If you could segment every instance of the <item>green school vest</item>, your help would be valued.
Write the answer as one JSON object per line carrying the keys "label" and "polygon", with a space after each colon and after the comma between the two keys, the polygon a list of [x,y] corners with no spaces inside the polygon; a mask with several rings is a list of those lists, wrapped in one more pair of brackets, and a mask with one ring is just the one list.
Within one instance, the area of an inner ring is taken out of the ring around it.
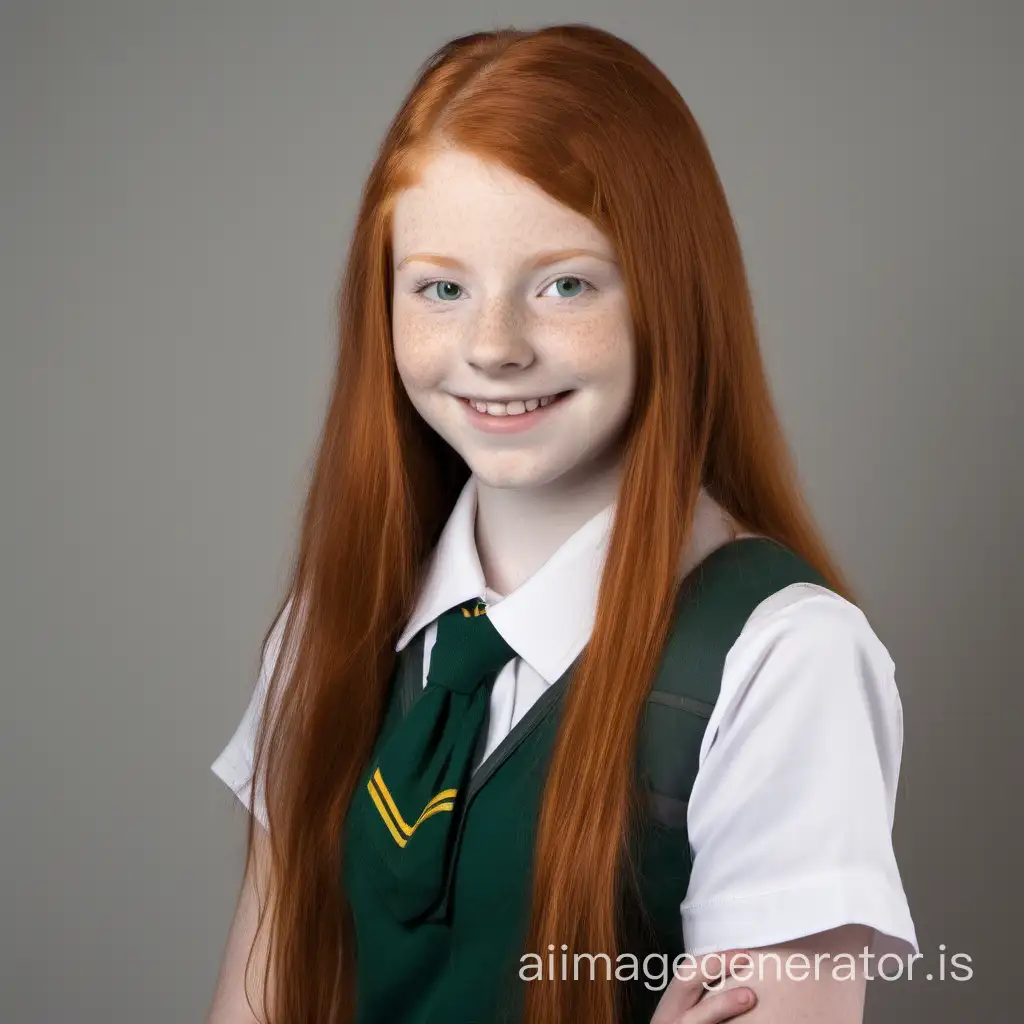
{"label": "green school vest", "polygon": [[[519,980],[523,953],[540,953],[547,973],[549,950],[525,950],[536,818],[564,697],[574,666],[568,667],[472,775],[448,881],[446,915],[407,926],[395,921],[385,910],[366,873],[369,843],[347,824],[342,836],[343,874],[356,932],[356,1024],[518,1024],[525,985],[551,982]],[[638,886],[622,895],[623,940],[619,951],[631,953],[642,967],[637,980],[621,982],[623,1024],[648,1024],[664,989],[646,986],[642,959],[651,953],[666,956],[670,972],[673,958],[684,953],[679,906],[686,895],[691,867],[685,816],[704,731],[718,695],[725,658],[753,610],[770,595],[797,581],[827,586],[820,574],[792,552],[765,538],[743,538],[716,549],[688,574],[679,591],[673,623],[647,703],[638,741],[637,771],[646,806],[633,841]],[[378,747],[422,691],[423,631],[397,657]],[[553,962],[560,972],[561,949]]]}

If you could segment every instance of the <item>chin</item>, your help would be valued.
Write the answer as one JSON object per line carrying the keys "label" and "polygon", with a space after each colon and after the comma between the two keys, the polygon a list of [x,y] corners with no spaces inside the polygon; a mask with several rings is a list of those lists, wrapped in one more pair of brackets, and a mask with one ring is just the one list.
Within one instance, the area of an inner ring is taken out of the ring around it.
{"label": "chin", "polygon": [[537,485],[538,481],[530,473],[502,472],[484,469],[474,469],[470,466],[471,471],[481,485],[495,489],[512,489],[517,490],[526,489]]}
{"label": "chin", "polygon": [[557,480],[564,474],[559,467],[531,465],[507,466],[496,465],[492,459],[467,460],[467,465],[480,484],[495,489],[505,489],[526,490],[544,486]]}

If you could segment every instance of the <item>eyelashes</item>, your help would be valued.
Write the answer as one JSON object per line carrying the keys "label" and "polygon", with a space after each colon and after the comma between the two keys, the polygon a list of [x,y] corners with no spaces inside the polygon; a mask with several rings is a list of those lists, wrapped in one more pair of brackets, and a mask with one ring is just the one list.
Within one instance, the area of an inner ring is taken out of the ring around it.
{"label": "eyelashes", "polygon": [[[429,288],[439,285],[450,285],[462,292],[462,286],[450,279],[435,277],[416,280],[413,286],[413,294],[422,296],[428,301],[436,302],[440,304],[450,304],[458,300],[462,295],[443,299],[425,294]],[[560,295],[554,297],[567,301],[578,298],[585,294],[597,291],[596,287],[589,281],[578,275],[568,275],[561,275],[550,282],[543,290],[545,292],[553,286],[563,281],[572,281],[582,286],[582,291],[575,295]]]}
{"label": "eyelashes", "polygon": [[[450,284],[458,288],[462,287],[449,279],[437,278],[428,278],[416,282],[414,286],[414,294],[418,295],[422,295],[429,287],[441,284]],[[435,297],[432,301],[447,301],[438,299]],[[455,301],[450,299],[448,301]]]}

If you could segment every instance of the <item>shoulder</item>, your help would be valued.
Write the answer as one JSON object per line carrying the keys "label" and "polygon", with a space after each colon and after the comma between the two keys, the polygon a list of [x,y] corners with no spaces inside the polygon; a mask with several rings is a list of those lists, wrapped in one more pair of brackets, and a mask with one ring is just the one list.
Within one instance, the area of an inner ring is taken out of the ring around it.
{"label": "shoulder", "polygon": [[253,689],[246,715],[253,730],[258,716],[264,712],[270,683],[281,658],[285,633],[293,605],[293,600],[290,596],[267,633],[261,648],[260,659],[256,683]]}
{"label": "shoulder", "polygon": [[728,657],[735,663],[768,647],[781,648],[795,656],[804,651],[808,657],[837,661],[855,655],[868,659],[872,667],[883,670],[884,675],[891,678],[894,667],[891,657],[863,611],[856,605],[824,586],[815,583],[795,582],[776,591],[758,604],[748,618]]}
{"label": "shoulder", "polygon": [[860,608],[827,588],[813,583],[793,583],[774,593],[757,605],[726,656],[718,702],[710,719],[701,754],[702,761],[724,732],[755,717],[770,724],[780,743],[788,740],[797,729],[869,727],[882,752],[898,757],[902,742],[902,707],[895,680],[893,659]]}
{"label": "shoulder", "polygon": [[759,603],[748,618],[727,657],[727,671],[732,677],[741,674],[752,658],[764,663],[785,661],[787,665],[809,663],[819,670],[839,674],[859,668],[864,679],[888,691],[891,698],[897,699],[892,658],[861,608],[824,586],[814,583],[796,582],[782,588]]}
{"label": "shoulder", "polygon": [[285,631],[294,603],[294,596],[289,596],[278,616],[271,626],[262,649],[261,662],[261,675],[271,676],[281,655]]}

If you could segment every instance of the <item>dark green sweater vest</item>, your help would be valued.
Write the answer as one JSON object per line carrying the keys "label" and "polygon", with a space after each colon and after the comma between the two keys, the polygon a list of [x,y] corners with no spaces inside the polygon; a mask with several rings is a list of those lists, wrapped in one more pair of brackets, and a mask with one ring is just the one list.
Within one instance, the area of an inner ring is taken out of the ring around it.
{"label": "dark green sweater vest", "polygon": [[[514,1024],[521,1019],[523,986],[552,982],[519,980],[523,954],[541,954],[547,980],[550,951],[523,949],[528,921],[536,818],[564,697],[573,669],[573,665],[543,695],[471,777],[467,808],[456,843],[443,918],[409,926],[397,923],[386,912],[364,870],[370,847],[355,830],[346,829],[343,848],[344,880],[356,928],[356,1024]],[[796,581],[827,585],[817,571],[791,552],[764,538],[745,538],[716,549],[687,576],[680,589],[673,624],[647,704],[638,744],[637,772],[646,806],[632,842],[639,890],[623,896],[621,951],[642,967],[637,980],[621,982],[622,1021],[647,1024],[664,990],[642,968],[645,955],[666,955],[669,972],[673,958],[684,952],[679,907],[686,894],[691,865],[686,825],[686,805],[697,772],[699,752],[706,724],[718,695],[725,657],[758,603]],[[398,657],[379,745],[422,690],[423,632]],[[562,950],[552,953],[560,978]],[[575,952],[602,952],[567,950],[569,977]],[[589,977],[589,963],[581,961],[581,976]],[[600,978],[608,969],[599,961]]]}

